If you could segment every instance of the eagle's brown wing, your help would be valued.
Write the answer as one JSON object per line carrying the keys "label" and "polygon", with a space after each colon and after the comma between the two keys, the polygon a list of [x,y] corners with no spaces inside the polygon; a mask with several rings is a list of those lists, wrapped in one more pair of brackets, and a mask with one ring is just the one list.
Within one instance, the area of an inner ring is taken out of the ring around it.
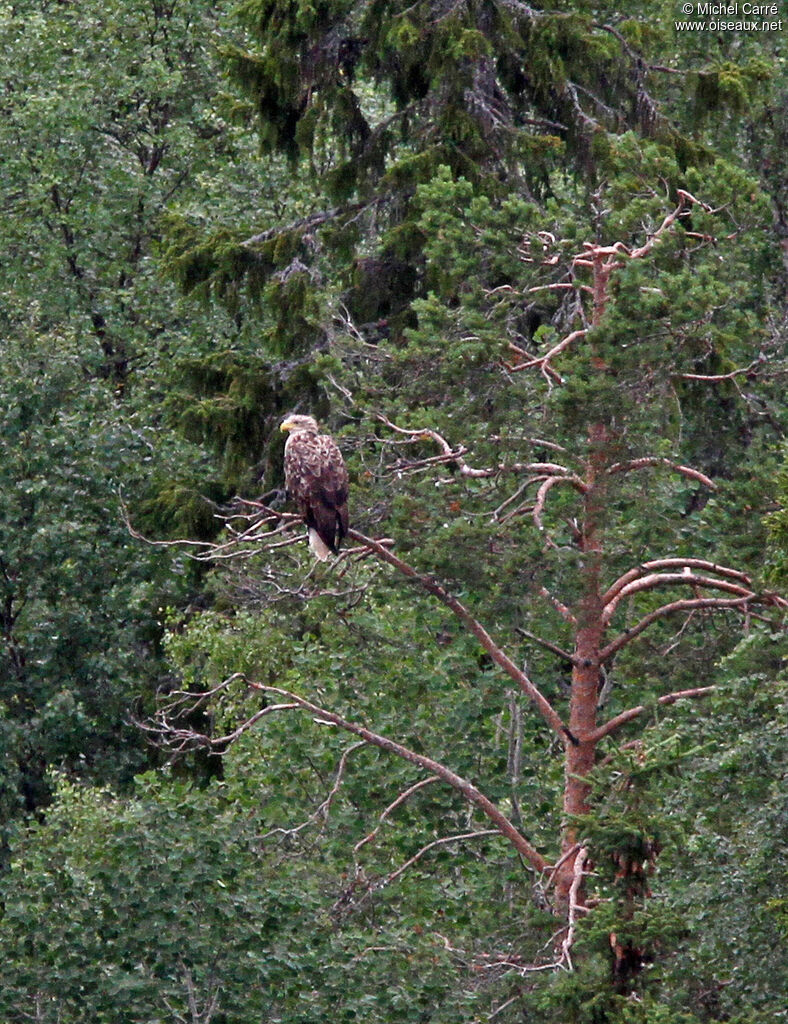
{"label": "eagle's brown wing", "polygon": [[325,546],[335,554],[348,528],[348,475],[341,452],[331,437],[298,432],[291,435],[285,450],[285,480],[288,493],[297,505],[309,528],[315,531]]}

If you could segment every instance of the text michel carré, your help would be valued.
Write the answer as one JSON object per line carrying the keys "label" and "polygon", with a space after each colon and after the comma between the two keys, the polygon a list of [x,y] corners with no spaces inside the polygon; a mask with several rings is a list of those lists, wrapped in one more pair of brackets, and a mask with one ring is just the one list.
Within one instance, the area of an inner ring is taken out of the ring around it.
{"label": "text michel carr\u00e9", "polygon": [[741,4],[737,3],[730,4],[698,3],[695,12],[697,16],[707,15],[712,16],[739,16],[741,6],[741,15],[747,15],[774,16],[778,14],[779,4],[763,4],[745,3]]}

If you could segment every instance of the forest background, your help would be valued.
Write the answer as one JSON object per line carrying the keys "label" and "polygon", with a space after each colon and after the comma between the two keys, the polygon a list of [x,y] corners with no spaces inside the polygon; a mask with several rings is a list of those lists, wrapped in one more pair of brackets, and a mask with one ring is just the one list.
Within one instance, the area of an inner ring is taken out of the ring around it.
{"label": "forest background", "polygon": [[[788,86],[784,13],[754,17],[758,30],[680,28],[681,4],[568,2],[541,9],[513,0],[218,3],[24,0],[1,5],[0,431],[0,1019],[15,1023],[320,1021],[769,1022],[785,1019],[786,657],[781,598],[788,575],[788,493],[785,335],[788,331]],[[342,445],[351,476],[351,524],[363,538],[338,562],[316,567],[285,512],[279,421],[290,410],[316,414]]]}

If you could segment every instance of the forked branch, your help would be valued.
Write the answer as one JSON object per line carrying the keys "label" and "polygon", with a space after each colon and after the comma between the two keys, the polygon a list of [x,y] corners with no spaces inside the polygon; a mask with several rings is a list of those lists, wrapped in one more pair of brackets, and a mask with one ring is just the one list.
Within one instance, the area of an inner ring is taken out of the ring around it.
{"label": "forked branch", "polygon": [[[559,341],[541,356],[529,358],[525,361],[512,364],[506,364],[506,369],[512,372],[518,372],[539,366],[543,373],[548,373],[557,381],[561,382],[560,376],[552,366],[552,360],[570,347],[576,341],[586,336],[588,329],[579,329],[572,332]],[[518,354],[526,355],[525,351],[510,345]]]}
{"label": "forked branch", "polygon": [[382,414],[377,414],[376,418],[396,433],[406,436],[410,441],[415,443],[421,440],[432,440],[441,452],[437,457],[421,460],[406,468],[420,467],[425,465],[450,462],[455,465],[461,475],[471,478],[490,478],[505,473],[514,473],[523,472],[557,474],[569,474],[569,470],[560,464],[543,462],[523,463],[519,462],[508,464],[502,463],[489,467],[471,467],[463,457],[469,452],[467,448],[461,445],[455,448],[438,432],[431,428],[410,429],[399,427]]}
{"label": "forked branch", "polygon": [[581,902],[580,894],[582,890],[588,856],[588,851],[584,846],[578,852],[574,861],[573,878],[569,892],[568,924],[565,936],[561,944],[561,960],[572,970],[571,950],[574,943],[577,923],[579,914],[586,911],[587,907]]}

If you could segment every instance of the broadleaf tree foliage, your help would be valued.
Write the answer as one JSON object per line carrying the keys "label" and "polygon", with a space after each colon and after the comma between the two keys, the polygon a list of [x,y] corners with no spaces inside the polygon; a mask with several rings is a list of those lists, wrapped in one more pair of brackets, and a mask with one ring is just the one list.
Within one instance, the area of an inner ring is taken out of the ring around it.
{"label": "broadleaf tree foliage", "polygon": [[189,601],[197,584],[193,573],[161,551],[129,556],[129,536],[117,514],[124,499],[155,532],[212,534],[213,515],[200,493],[215,498],[231,493],[233,484],[210,477],[204,453],[172,429],[178,415],[169,370],[174,349],[184,358],[226,327],[226,314],[191,315],[187,329],[174,289],[153,265],[164,210],[177,194],[194,189],[213,161],[238,140],[209,104],[215,91],[215,11],[159,3],[73,4],[21,2],[0,10],[0,46],[2,182],[0,342],[2,487],[0,538],[3,619],[0,646],[0,701],[8,817],[39,809],[48,801],[47,769],[52,765],[95,781],[127,783],[151,758],[128,721],[133,704],[149,698],[168,671],[160,659],[164,608]]}

